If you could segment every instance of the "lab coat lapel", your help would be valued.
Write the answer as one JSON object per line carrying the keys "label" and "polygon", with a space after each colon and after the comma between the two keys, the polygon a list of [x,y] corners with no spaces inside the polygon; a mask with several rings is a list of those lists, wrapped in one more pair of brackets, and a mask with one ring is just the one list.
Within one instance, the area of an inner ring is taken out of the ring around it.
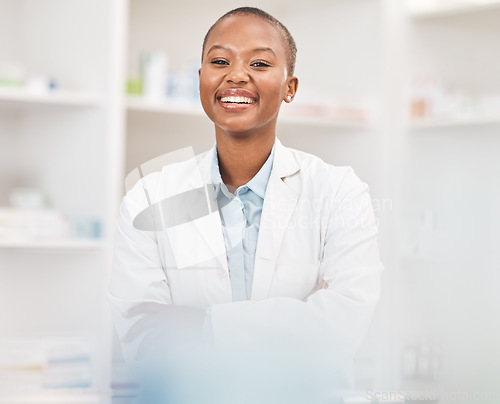
{"label": "lab coat lapel", "polygon": [[[191,220],[188,224],[194,232],[190,240],[185,240],[189,245],[191,251],[186,251],[186,249],[174,249],[174,256],[178,250],[183,250],[192,255],[199,253],[201,260],[200,264],[205,264],[211,266],[215,265],[223,269],[226,274],[229,274],[224,241],[220,217],[214,201],[209,199],[213,196],[213,190],[210,189],[211,185],[210,171],[213,151],[210,151],[201,157],[191,176],[187,179],[179,178],[179,181],[188,181],[190,189],[200,189],[204,186],[204,192],[200,192],[200,197],[190,206],[186,207]],[[200,217],[200,212],[207,211],[207,215]],[[178,264],[179,262],[181,257],[176,257]]]}
{"label": "lab coat lapel", "polygon": [[281,145],[280,141],[276,139],[275,157],[264,201],[261,219],[256,253],[252,291],[252,300],[260,300],[268,297],[275,272],[277,257],[282,244],[283,238],[298,201],[299,195],[285,183],[284,179],[298,171],[299,167],[291,151]]}

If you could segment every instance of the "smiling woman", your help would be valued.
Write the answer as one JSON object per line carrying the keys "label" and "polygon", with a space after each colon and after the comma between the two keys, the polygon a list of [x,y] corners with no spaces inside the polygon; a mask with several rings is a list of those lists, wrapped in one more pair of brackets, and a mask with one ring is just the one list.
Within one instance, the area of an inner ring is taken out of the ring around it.
{"label": "smiling woman", "polygon": [[[276,122],[282,102],[292,102],[298,87],[298,80],[293,74],[296,54],[295,43],[287,29],[273,17],[259,9],[245,7],[228,12],[214,24],[205,37],[199,78],[202,106],[215,127],[215,145],[211,150],[191,159],[163,166],[160,171],[145,176],[124,196],[119,217],[113,271],[109,291],[126,357],[133,363],[139,353],[162,363],[167,378],[191,369],[183,380],[191,387],[193,378],[202,382],[196,391],[199,396],[189,395],[176,378],[176,390],[181,390],[179,402],[300,403],[330,400],[351,385],[349,365],[366,331],[379,295],[379,279],[382,268],[377,249],[377,230],[367,185],[360,181],[351,168],[328,165],[317,157],[283,146],[276,136]],[[195,341],[212,342],[215,349],[192,362]]]}
{"label": "smiling woman", "polygon": [[[295,56],[295,47],[293,39],[278,23],[273,23],[274,18],[267,19],[258,14],[248,12],[246,8],[228,13],[219,19],[209,31],[204,41],[202,65],[199,71],[200,77],[200,96],[203,107],[207,115],[215,124],[216,137],[219,153],[234,157],[221,159],[222,179],[237,188],[252,178],[269,155],[276,135],[276,123],[282,101],[291,102],[297,90],[299,80],[292,75],[294,63],[289,55]],[[232,168],[239,167],[242,161],[247,164],[246,175],[238,175]],[[228,148],[233,149],[231,154],[224,153]]]}

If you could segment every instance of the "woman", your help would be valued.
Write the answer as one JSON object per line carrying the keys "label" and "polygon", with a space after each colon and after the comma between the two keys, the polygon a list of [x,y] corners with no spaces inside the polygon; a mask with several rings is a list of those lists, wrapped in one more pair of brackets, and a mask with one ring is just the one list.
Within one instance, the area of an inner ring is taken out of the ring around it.
{"label": "woman", "polygon": [[[202,63],[199,72],[201,101],[207,116],[214,122],[216,143],[213,149],[191,160],[166,166],[159,172],[145,178],[125,196],[120,209],[114,267],[109,292],[127,357],[132,359],[140,346],[151,346],[155,335],[172,347],[203,337],[233,353],[246,352],[257,356],[256,362],[265,363],[270,354],[298,352],[304,361],[319,359],[325,363],[345,364],[352,358],[369,324],[379,293],[380,264],[376,240],[377,232],[367,186],[358,179],[351,168],[330,166],[314,156],[284,147],[276,137],[276,124],[281,102],[292,102],[299,85],[294,74],[296,44],[286,28],[270,15],[258,9],[245,7],[233,10],[223,16],[211,27],[203,42]],[[143,231],[135,219],[148,210],[160,218],[160,231]],[[174,222],[182,209],[191,212],[191,221]],[[184,202],[173,204],[162,203],[179,195]],[[344,381],[337,372],[334,384],[345,387]],[[191,190],[206,190],[193,199]],[[208,212],[200,213],[201,205],[208,206]]]}

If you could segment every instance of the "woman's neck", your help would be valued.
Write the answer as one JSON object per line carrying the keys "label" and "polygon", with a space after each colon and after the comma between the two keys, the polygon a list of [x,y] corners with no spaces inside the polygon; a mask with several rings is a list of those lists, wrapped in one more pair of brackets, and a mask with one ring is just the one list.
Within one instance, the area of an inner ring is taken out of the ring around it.
{"label": "woman's neck", "polygon": [[220,172],[223,183],[234,190],[250,181],[258,172],[266,161],[270,154],[275,140],[275,134],[267,134],[264,136],[256,136],[237,138],[218,131],[216,131],[216,138]]}

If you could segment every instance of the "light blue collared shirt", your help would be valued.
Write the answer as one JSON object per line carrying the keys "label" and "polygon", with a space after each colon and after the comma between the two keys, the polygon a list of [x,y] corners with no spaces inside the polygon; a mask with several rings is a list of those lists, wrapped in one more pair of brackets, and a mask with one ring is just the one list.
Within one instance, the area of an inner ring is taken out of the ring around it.
{"label": "light blue collared shirt", "polygon": [[216,187],[216,194],[226,249],[226,253],[232,290],[233,301],[247,300],[251,298],[255,258],[261,217],[265,194],[273,165],[274,151],[274,145],[268,158],[259,171],[248,183],[237,188],[233,195],[222,181],[218,162],[217,145],[214,145],[211,173],[212,182]]}

